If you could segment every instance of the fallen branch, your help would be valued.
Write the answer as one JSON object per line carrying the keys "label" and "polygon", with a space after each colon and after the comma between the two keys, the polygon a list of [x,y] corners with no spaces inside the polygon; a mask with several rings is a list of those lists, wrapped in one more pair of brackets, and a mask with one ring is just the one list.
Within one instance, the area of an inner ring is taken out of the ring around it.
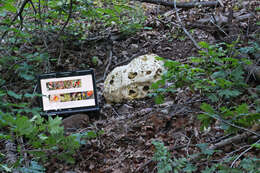
{"label": "fallen branch", "polygon": [[[259,137],[260,137],[260,134],[257,132],[251,130],[244,127],[239,126],[231,123],[225,120],[214,115],[208,114],[207,112],[207,115],[211,117],[212,118],[213,118],[222,122],[238,129],[240,129],[255,135]],[[203,113],[205,113],[204,111]]]}
{"label": "fallen branch", "polygon": [[[221,4],[217,1],[210,1],[206,2],[190,2],[176,3],[176,7],[179,8],[187,8],[204,7],[210,7],[212,8],[217,7]],[[168,6],[170,7],[174,7],[174,3],[172,2],[168,2],[160,0],[134,0],[137,1],[149,3],[160,5]]]}
{"label": "fallen branch", "polygon": [[103,80],[104,81],[105,81],[106,77],[107,74],[112,61],[112,45],[109,53],[109,60],[104,73]]}
{"label": "fallen branch", "polygon": [[182,23],[182,22],[179,16],[177,8],[176,0],[174,0],[173,5],[174,3],[174,8],[176,12],[176,16],[178,21],[186,35],[188,36],[193,43],[196,48],[200,50],[201,50],[200,46],[199,46],[192,36],[191,36]]}
{"label": "fallen branch", "polygon": [[[212,144],[209,148],[209,149],[214,150],[216,150],[224,146],[228,145],[232,143],[236,143],[241,142],[242,139],[245,139],[251,136],[252,136],[254,135],[250,132],[245,132],[245,133],[234,136],[224,140],[218,143],[214,144]],[[199,154],[189,159],[192,160],[198,160],[202,155],[200,152]],[[259,137],[258,136],[258,141],[256,143],[260,142],[259,141]]]}
{"label": "fallen branch", "polygon": [[142,171],[146,166],[150,164],[153,160],[149,160],[147,161],[140,166],[136,171],[137,172]]}
{"label": "fallen branch", "polygon": [[214,150],[215,150],[227,145],[232,143],[236,143],[242,140],[243,139],[247,138],[253,135],[251,134],[253,133],[247,132],[245,132],[245,133],[234,136],[221,141],[215,144],[213,144],[208,148]]}
{"label": "fallen branch", "polygon": [[254,79],[258,81],[260,81],[260,66],[254,65],[245,65],[244,68],[248,73],[246,80],[246,82],[248,82],[250,77],[253,76]]}
{"label": "fallen branch", "polygon": [[[244,151],[232,162],[231,167],[232,168],[238,159],[241,157],[247,152],[253,148],[252,144],[249,148]],[[260,138],[258,141],[253,144],[259,144],[260,140]]]}
{"label": "fallen branch", "polygon": [[6,153],[7,163],[11,164],[12,165],[16,163],[17,161],[17,150],[16,146],[17,147],[15,143],[10,140],[6,140],[8,141],[5,141],[5,147]]}

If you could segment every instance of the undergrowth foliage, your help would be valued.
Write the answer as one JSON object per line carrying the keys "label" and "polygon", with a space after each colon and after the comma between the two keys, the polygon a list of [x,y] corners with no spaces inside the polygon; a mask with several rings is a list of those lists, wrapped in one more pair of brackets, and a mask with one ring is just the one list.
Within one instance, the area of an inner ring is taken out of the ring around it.
{"label": "undergrowth foliage", "polygon": [[80,45],[97,36],[107,38],[114,30],[125,35],[132,34],[142,28],[142,24],[145,19],[140,8],[126,0],[112,0],[108,1],[98,0],[18,0],[8,0],[4,1],[0,0],[0,70],[1,74],[0,79],[0,135],[1,147],[5,147],[11,143],[14,147],[12,151],[16,156],[11,163],[9,157],[8,150],[0,154],[0,171],[12,172],[16,170],[23,172],[44,172],[45,168],[42,165],[50,158],[57,158],[65,161],[69,163],[74,163],[74,154],[87,139],[94,138],[100,134],[92,131],[67,135],[66,136],[59,117],[45,119],[40,116],[40,109],[37,107],[36,98],[41,96],[35,92],[36,86],[36,75],[54,70],[52,67],[61,64],[63,46],[72,46],[80,47]]}
{"label": "undergrowth foliage", "polygon": [[[182,88],[187,87],[194,92],[199,92],[203,94],[209,98],[213,102],[222,102],[226,101],[231,98],[234,98],[242,94],[246,91],[247,85],[244,79],[244,73],[243,65],[252,63],[247,59],[239,59],[235,58],[238,53],[234,47],[236,43],[230,44],[221,44],[212,46],[205,42],[200,42],[199,45],[206,50],[199,51],[200,57],[190,57],[190,64],[183,64],[177,61],[165,60],[162,58],[157,58],[164,61],[165,61],[165,66],[168,70],[162,77],[162,79],[152,85],[151,88],[156,90],[155,94],[157,103],[161,103],[163,98],[161,94],[169,91],[175,93],[178,88]],[[163,88],[166,82],[173,83],[169,87]],[[222,46],[226,46],[228,48],[224,50]]]}
{"label": "undergrowth foliage", "polygon": [[[254,125],[258,127],[260,119],[259,95],[247,96],[249,104],[241,102],[237,99],[248,94],[248,89],[253,89],[259,94],[259,85],[254,88],[250,87],[247,83],[245,69],[249,65],[251,64],[250,60],[239,56],[242,53],[249,53],[257,55],[259,48],[258,44],[252,44],[248,47],[243,47],[239,49],[236,46],[238,41],[230,44],[224,43],[214,45],[210,45],[204,41],[198,44],[204,49],[199,52],[200,57],[191,57],[186,64],[158,57],[158,59],[163,61],[167,71],[162,75],[162,79],[151,85],[154,92],[151,95],[155,97],[155,102],[159,104],[163,102],[165,94],[170,93],[174,94],[180,89],[188,89],[194,93],[199,93],[203,96],[208,99],[208,103],[202,103],[200,107],[202,112],[197,116],[201,123],[201,130],[206,130],[217,121],[220,122],[220,128],[227,134],[235,134],[244,131],[250,132],[250,130]],[[175,173],[182,172],[193,172],[197,169],[196,165],[192,165],[192,158],[181,158],[176,160],[172,160],[165,146],[159,142],[154,142],[156,149],[154,156],[154,160],[158,162],[157,166],[158,172],[170,172],[173,168]],[[255,158],[244,158],[236,168],[229,167],[230,162],[234,161],[234,157],[229,156],[217,163],[207,167],[202,173],[217,172],[255,172],[259,171],[260,160]],[[211,156],[218,151],[208,149],[208,144],[198,144],[197,146],[203,151],[198,155]],[[251,146],[259,149],[259,140]],[[184,165],[178,170],[179,165]],[[187,164],[189,168],[186,169]]]}
{"label": "undergrowth foliage", "polygon": [[[198,171],[198,167],[194,162],[193,160],[195,156],[197,160],[202,160],[203,158],[207,158],[207,160],[212,159],[214,153],[218,152],[220,152],[216,150],[212,150],[208,149],[208,145],[206,144],[197,144],[197,147],[200,148],[201,152],[193,155],[190,155],[189,158],[178,158],[180,159],[175,158],[173,159],[170,154],[166,147],[165,147],[163,143],[154,140],[153,144],[155,147],[155,151],[154,155],[153,160],[157,162],[157,167],[158,173],[167,173],[171,172],[178,173],[190,173]],[[205,169],[201,170],[202,173],[212,173],[216,172],[221,173],[243,173],[248,172],[252,173],[259,172],[260,163],[260,159],[258,158],[243,158],[240,163],[236,168],[228,167],[229,163],[235,159],[235,157],[228,157],[223,159],[218,163],[213,164],[210,166],[206,166]],[[200,158],[196,157],[198,155],[200,155]]]}
{"label": "undergrowth foliage", "polygon": [[[19,113],[15,110],[10,112],[6,112],[0,111],[0,126],[2,130],[0,134],[0,140],[13,143],[17,143],[16,151],[11,151],[19,153],[16,162],[11,165],[1,164],[5,171],[10,170],[9,173],[14,168],[18,167],[17,169],[25,170],[32,169],[23,166],[25,161],[24,155],[25,153],[29,154],[31,158],[30,160],[33,160],[32,165],[37,165],[39,166],[38,162],[46,162],[50,156],[52,158],[57,158],[65,161],[69,163],[74,163],[73,155],[79,148],[81,144],[84,144],[86,139],[96,138],[97,133],[91,131],[83,133],[77,133],[69,135],[64,135],[64,129],[61,125],[62,122],[60,117],[54,118],[50,117],[46,120],[34,111],[34,115],[32,118],[28,118],[24,113]],[[30,108],[20,108],[21,112],[25,111]],[[4,162],[5,154],[2,153],[2,162]],[[7,104],[15,105],[8,102]],[[0,104],[1,108],[4,104]],[[26,148],[24,147],[26,143]]]}

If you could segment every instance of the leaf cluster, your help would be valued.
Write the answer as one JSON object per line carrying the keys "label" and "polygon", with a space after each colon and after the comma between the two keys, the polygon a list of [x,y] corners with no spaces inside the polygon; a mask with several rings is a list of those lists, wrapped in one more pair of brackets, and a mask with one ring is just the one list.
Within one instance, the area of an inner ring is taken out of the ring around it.
{"label": "leaf cluster", "polygon": [[[200,57],[191,57],[189,63],[185,64],[176,61],[166,60],[162,58],[159,58],[164,61],[167,71],[163,74],[162,79],[152,85],[151,88],[155,90],[155,94],[157,102],[160,103],[164,100],[157,98],[162,98],[161,94],[169,91],[174,92],[181,88],[188,87],[194,92],[199,92],[206,96],[213,102],[226,101],[241,95],[246,89],[247,85],[244,81],[244,75],[245,73],[243,67],[244,64],[248,64],[251,62],[245,58],[240,60],[229,56],[235,51],[234,44],[223,44],[228,48],[224,50],[222,44],[212,46],[205,42],[200,42],[199,45],[205,49],[203,51],[199,51]],[[171,85],[165,88],[165,83],[170,83]]]}
{"label": "leaf cluster", "polygon": [[[154,141],[152,142],[155,147],[155,152],[153,158],[153,160],[157,162],[157,168],[158,172],[163,173],[173,172],[176,173],[182,173],[180,172],[190,173],[198,171],[198,165],[197,165],[192,161],[195,156],[196,160],[205,158],[208,160],[213,157],[213,154],[220,151],[209,149],[209,148],[208,144],[202,143],[204,144],[199,144],[195,145],[199,148],[200,148],[201,152],[191,155],[189,159],[187,158],[176,158],[172,159],[172,157],[170,153],[161,141]],[[254,158],[244,158],[236,168],[229,167],[228,164],[232,161],[233,161],[235,157],[228,157],[223,159],[219,162],[210,164],[207,164],[204,169],[200,170],[203,173],[211,173],[215,172],[222,173],[228,173],[232,172],[237,173],[252,172],[250,173],[257,172],[259,169],[260,163],[260,159]],[[201,162],[200,165],[201,167]]]}
{"label": "leaf cluster", "polygon": [[[63,160],[69,163],[74,163],[73,155],[79,148],[83,144],[85,144],[85,139],[95,138],[98,134],[92,131],[67,135],[65,135],[63,126],[61,125],[62,121],[62,117],[49,117],[46,119],[40,115],[40,108],[31,108],[28,104],[24,103],[14,103],[7,101],[4,102],[0,101],[0,140],[5,141],[9,141],[13,143],[17,143],[16,151],[12,151],[18,153],[19,153],[17,163],[13,164],[15,165],[0,164],[0,169],[1,171],[5,170],[6,171],[14,169],[14,168],[23,170],[27,173],[29,168],[31,170],[36,169],[38,162],[46,162],[49,157],[56,158]],[[6,92],[0,89],[0,100],[4,100],[4,97],[6,97],[6,93],[11,97],[15,99],[21,100],[22,97],[33,97],[36,95],[27,93],[23,95],[18,94],[10,90]],[[24,152],[34,159],[31,163],[31,167],[26,167],[22,166],[24,163]],[[7,157],[3,154],[1,156],[3,160]],[[23,143],[20,142],[20,139],[23,139]],[[31,119],[29,115],[33,115]]]}

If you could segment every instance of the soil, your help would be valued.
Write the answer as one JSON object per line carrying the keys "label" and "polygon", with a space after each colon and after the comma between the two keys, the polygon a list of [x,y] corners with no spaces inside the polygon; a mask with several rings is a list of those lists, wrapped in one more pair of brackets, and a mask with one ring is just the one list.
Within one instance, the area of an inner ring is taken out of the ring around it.
{"label": "soil", "polygon": [[[75,155],[76,161],[76,165],[71,165],[59,162],[58,160],[52,161],[46,165],[48,172],[65,172],[69,173],[76,172],[102,172],[106,173],[111,172],[115,173],[120,172],[124,173],[137,172],[142,172],[147,173],[156,172],[156,162],[152,160],[155,149],[151,142],[157,140],[162,141],[169,150],[173,158],[187,157],[193,154],[200,152],[196,144],[207,143],[211,145],[229,137],[225,135],[217,122],[208,129],[200,131],[200,123],[196,118],[200,111],[199,105],[207,99],[195,93],[192,93],[188,90],[181,90],[175,95],[168,95],[164,104],[160,105],[156,105],[151,97],[139,100],[134,100],[112,105],[106,103],[102,95],[104,72],[109,60],[109,51],[112,50],[112,57],[108,72],[117,66],[126,64],[131,60],[137,56],[150,53],[154,53],[165,58],[182,62],[187,61],[187,57],[198,56],[198,50],[180,27],[176,26],[176,19],[175,15],[170,8],[154,5],[144,3],[148,10],[146,11],[147,19],[144,26],[152,29],[139,31],[133,35],[117,40],[104,40],[85,45],[77,50],[66,49],[67,58],[62,59],[64,65],[62,70],[75,70],[84,69],[90,67],[95,69],[97,78],[97,86],[99,94],[99,104],[101,109],[99,113],[88,114],[90,122],[84,127],[77,130],[79,133],[87,130],[104,131],[104,134],[95,139],[88,140],[86,145],[83,145]],[[211,13],[222,12],[226,14],[227,8],[231,3],[228,1],[223,1],[226,6],[215,9],[210,8],[183,10],[179,12],[184,23],[187,28],[193,28],[191,34],[197,42],[204,41],[214,44],[226,40],[231,39],[229,34],[223,37],[223,33],[208,23],[202,24],[206,27],[194,27],[198,20],[206,16]],[[230,153],[242,146],[247,144],[248,140],[244,139],[237,144],[231,144],[220,148],[226,153]],[[247,27],[256,27],[255,22],[257,18],[252,18],[250,22],[235,22],[232,24],[226,24],[222,27],[247,25]],[[192,162],[201,170],[207,166],[207,160],[203,158]],[[95,65],[90,61],[93,56],[97,56],[101,64]],[[213,156],[215,161],[219,160],[225,155],[222,153],[217,153]],[[259,156],[259,151],[252,150],[245,155]],[[245,41],[251,40],[241,31]],[[252,7],[252,3],[248,1],[248,12]],[[259,28],[251,31],[251,32],[259,32]],[[237,33],[231,29],[225,31]],[[158,15],[164,16],[159,20]],[[232,154],[240,154],[238,151]]]}
{"label": "soil", "polygon": [[[229,137],[224,132],[219,126],[219,122],[214,123],[210,128],[202,131],[197,116],[200,112],[200,104],[208,99],[187,89],[180,90],[175,94],[168,94],[165,98],[165,104],[155,105],[153,98],[148,97],[144,99],[126,101],[118,104],[107,104],[102,94],[104,86],[104,77],[117,66],[126,64],[136,57],[144,54],[153,53],[165,58],[182,62],[187,62],[188,57],[198,56],[198,50],[190,39],[183,31],[172,8],[145,3],[143,4],[147,18],[144,25],[145,29],[131,35],[123,36],[118,32],[114,32],[115,36],[98,40],[80,42],[75,38],[64,44],[63,52],[59,64],[51,63],[49,71],[70,71],[94,68],[97,80],[98,97],[100,112],[86,113],[87,119],[81,113],[81,117],[65,119],[64,124],[76,132],[84,132],[90,130],[97,131],[104,131],[101,135],[94,139],[87,140],[78,152],[74,154],[75,164],[68,164],[52,158],[48,163],[44,165],[49,173],[59,172],[64,173],[130,173],[134,172],[147,173],[157,172],[156,162],[152,160],[155,150],[152,141],[162,141],[171,153],[172,159],[190,156],[201,151],[195,144],[207,143],[211,145]],[[208,19],[211,15],[228,17],[229,9],[239,6],[237,12],[241,12],[241,15],[252,13],[257,14],[254,10],[260,3],[256,0],[240,2],[239,0],[223,0],[224,7],[210,8],[206,7],[180,10],[179,15],[184,25],[196,42],[205,41],[212,44],[223,42],[231,42],[239,38],[245,44],[251,41],[260,41],[251,34],[259,35],[259,27],[256,23],[259,19],[259,15],[255,15],[251,18],[239,22],[233,18],[228,23],[223,22],[224,18],[220,18],[218,22],[221,29],[203,19]],[[214,163],[220,161],[226,154],[240,154],[241,152],[238,148],[252,143],[255,139],[248,138],[218,149],[225,151],[214,154]],[[198,173],[209,165],[206,157],[190,161],[198,167]],[[244,155],[259,157],[259,150],[253,149]],[[53,57],[59,57],[59,51],[53,50]],[[93,56],[98,59],[98,64],[92,61]],[[69,123],[74,121],[75,127]],[[243,9],[247,10],[242,13]]]}

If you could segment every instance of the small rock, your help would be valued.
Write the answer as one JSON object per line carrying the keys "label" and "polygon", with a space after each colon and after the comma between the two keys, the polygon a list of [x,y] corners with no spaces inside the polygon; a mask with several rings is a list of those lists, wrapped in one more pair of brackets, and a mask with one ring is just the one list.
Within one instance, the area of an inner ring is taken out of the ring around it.
{"label": "small rock", "polygon": [[82,128],[86,127],[89,123],[89,116],[86,114],[74,114],[76,115],[72,115],[62,120],[62,125],[63,125],[65,130],[76,129]]}

